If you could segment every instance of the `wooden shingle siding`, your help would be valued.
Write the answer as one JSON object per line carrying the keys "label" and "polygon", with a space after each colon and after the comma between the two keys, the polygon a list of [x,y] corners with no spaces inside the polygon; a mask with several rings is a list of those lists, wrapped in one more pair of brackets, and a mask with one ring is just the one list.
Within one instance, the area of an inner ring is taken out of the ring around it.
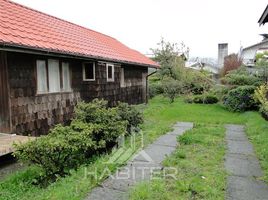
{"label": "wooden shingle siding", "polygon": [[[7,59],[8,63],[8,72],[9,76],[8,81],[10,88],[11,120],[13,133],[36,136],[47,133],[50,128],[56,124],[61,123],[67,123],[72,119],[75,105],[81,100],[88,102],[96,98],[102,98],[108,100],[110,106],[115,106],[118,101],[126,102],[132,104],[136,104],[145,102],[144,95],[144,85],[142,84],[143,74],[147,74],[147,68],[145,67],[126,65],[114,64],[114,82],[107,82],[106,67],[106,63],[94,61],[96,65],[95,72],[95,81],[83,81],[83,77],[82,66],[85,61],[81,60],[69,59],[53,58],[61,61],[68,62],[70,67],[72,92],[56,93],[52,93],[37,95],[36,72],[36,59],[43,59],[47,61],[48,57],[18,53],[8,53]],[[125,87],[120,87],[120,78],[121,68],[123,66],[125,75]]]}

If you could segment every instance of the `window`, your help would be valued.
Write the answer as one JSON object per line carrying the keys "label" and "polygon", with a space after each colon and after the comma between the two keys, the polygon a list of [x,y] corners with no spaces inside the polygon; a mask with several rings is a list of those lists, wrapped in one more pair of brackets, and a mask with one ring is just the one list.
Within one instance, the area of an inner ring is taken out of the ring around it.
{"label": "window", "polygon": [[65,62],[63,62],[62,65],[62,90],[65,91],[71,91],[71,85],[70,76],[69,63]]}
{"label": "window", "polygon": [[44,93],[48,91],[47,78],[47,72],[46,65],[46,61],[42,60],[37,60],[37,64],[36,62],[37,68],[37,92],[40,93]]}
{"label": "window", "polygon": [[121,68],[120,77],[120,85],[121,87],[125,87],[125,81],[124,68]]}
{"label": "window", "polygon": [[38,60],[36,61],[37,81],[37,94],[50,93],[54,93],[64,91],[64,92],[69,91],[71,91],[71,79],[70,74],[69,63],[63,61],[61,67],[60,64],[59,60],[52,59],[48,59],[48,61],[42,60]]}
{"label": "window", "polygon": [[48,62],[48,68],[49,84],[49,92],[53,93],[54,92],[59,92],[61,91],[60,82],[60,77],[59,62],[60,61],[56,60],[49,59]]}
{"label": "window", "polygon": [[114,65],[112,64],[106,64],[107,77],[107,81],[109,82],[113,82],[114,80]]}
{"label": "window", "polygon": [[83,66],[83,80],[86,81],[95,81],[95,63],[91,62],[87,63],[84,63]]}

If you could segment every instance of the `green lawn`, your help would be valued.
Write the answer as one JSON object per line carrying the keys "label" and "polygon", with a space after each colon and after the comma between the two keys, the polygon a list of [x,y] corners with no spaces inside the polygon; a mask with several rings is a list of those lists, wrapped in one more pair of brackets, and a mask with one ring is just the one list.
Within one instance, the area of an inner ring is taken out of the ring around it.
{"label": "green lawn", "polygon": [[[152,196],[153,192],[162,193],[168,191],[168,196],[161,199],[179,199],[178,192],[183,200],[193,196],[202,199],[222,199],[224,192],[225,184],[224,180],[226,175],[222,166],[224,151],[224,133],[223,124],[228,123],[245,124],[247,128],[247,132],[255,146],[256,151],[261,161],[262,166],[265,171],[265,175],[264,179],[268,182],[268,124],[257,112],[237,113],[231,113],[223,108],[219,105],[208,105],[186,104],[181,99],[177,99],[173,104],[169,104],[168,100],[162,97],[157,97],[150,101],[149,105],[140,107],[145,109],[145,121],[143,128],[145,144],[149,144],[158,137],[170,130],[173,124],[177,121],[190,121],[195,123],[195,128],[187,133],[192,140],[192,143],[183,145],[183,150],[179,149],[169,158],[165,161],[165,165],[169,166],[174,165],[178,166],[181,171],[180,178],[183,182],[173,181],[171,185],[167,187],[168,183],[173,180],[167,180],[157,181],[150,184],[143,183],[142,186],[138,186],[134,190],[132,199],[157,199],[157,197]],[[97,166],[99,175],[105,166],[104,161],[108,160],[110,155],[104,155],[86,165],[81,167],[66,178],[62,178],[46,188],[40,188],[31,184],[33,178],[40,171],[32,167],[11,175],[0,183],[0,199],[15,200],[32,199],[39,200],[43,199],[68,200],[79,200],[84,198],[91,188],[99,183],[90,176],[85,176],[85,168],[89,171],[94,170]],[[116,165],[110,165],[109,168],[112,172],[116,169]],[[191,170],[185,170],[186,167]],[[202,137],[202,142],[199,141]]]}
{"label": "green lawn", "polygon": [[218,199],[224,199],[226,184],[226,173],[223,166],[225,150],[224,133],[224,124],[232,123],[237,124],[245,124],[248,136],[253,143],[257,154],[260,159],[263,168],[265,172],[264,180],[268,182],[268,122],[263,119],[258,112],[235,113],[231,113],[218,104],[212,105],[186,104],[180,99],[171,104],[165,99],[161,97],[157,97],[150,101],[150,106],[146,109],[145,114],[147,118],[144,129],[150,131],[155,130],[159,127],[164,130],[177,121],[187,121],[194,122],[195,126],[193,130],[187,132],[181,139],[181,144],[175,152],[175,153],[165,160],[164,165],[170,167],[176,167],[179,172],[176,180],[172,179],[166,179],[154,180],[149,183],[148,182],[142,183],[133,188],[130,194],[130,199],[135,200],[150,199],[154,200],[161,199],[209,199],[213,200]]}

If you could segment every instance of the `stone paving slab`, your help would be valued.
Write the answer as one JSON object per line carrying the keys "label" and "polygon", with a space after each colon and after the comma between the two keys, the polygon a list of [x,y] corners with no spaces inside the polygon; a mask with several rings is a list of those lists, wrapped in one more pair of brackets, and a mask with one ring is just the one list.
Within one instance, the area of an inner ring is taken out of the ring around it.
{"label": "stone paving slab", "polygon": [[103,187],[107,187],[111,189],[115,189],[121,191],[126,191],[132,186],[139,182],[150,180],[153,174],[154,169],[155,170],[161,170],[162,168],[161,164],[157,164],[146,162],[131,162],[126,166],[119,170],[118,171],[113,177],[106,180],[101,184]]}
{"label": "stone paving slab", "polygon": [[226,199],[229,200],[268,200],[268,189],[267,185],[263,182],[255,179],[254,178],[244,177],[234,176],[230,176],[227,181],[228,186]]}
{"label": "stone paving slab", "polygon": [[237,132],[228,130],[227,132],[226,130],[226,139],[229,140],[244,141],[248,141],[248,140],[245,134],[243,134],[245,133],[241,131]]}
{"label": "stone paving slab", "polygon": [[108,188],[104,187],[97,187],[92,190],[90,196],[86,199],[91,200],[118,200],[127,199],[127,194],[124,192]]}
{"label": "stone paving slab", "polygon": [[169,155],[176,149],[176,147],[164,146],[163,145],[151,144],[145,150],[140,152],[136,157],[135,155],[134,161],[140,161],[156,163],[160,163]]}
{"label": "stone paving slab", "polygon": [[158,138],[153,144],[158,145],[160,145],[172,147],[176,147],[177,145],[177,135],[173,134],[167,134],[165,135],[164,135]]}
{"label": "stone paving slab", "polygon": [[228,140],[227,146],[228,148],[228,152],[230,153],[237,154],[254,155],[254,152],[252,144],[251,144],[247,141],[240,141]]}
{"label": "stone paving slab", "polygon": [[234,174],[238,176],[246,176],[259,177],[263,176],[263,174],[260,166],[258,161],[255,156],[251,156],[236,154],[227,154],[225,164],[225,166],[229,173]]}
{"label": "stone paving slab", "polygon": [[159,170],[163,169],[161,162],[175,150],[177,145],[177,136],[181,135],[187,130],[193,128],[193,123],[181,122],[175,124],[173,131],[164,135],[160,137],[153,143],[140,152],[131,160],[130,160],[126,166],[120,169],[112,176],[111,176],[102,183],[101,186],[94,188],[87,198],[87,200],[123,200],[127,199],[127,192],[131,186],[135,185],[135,184],[144,180],[150,180],[153,172]]}
{"label": "stone paving slab", "polygon": [[254,150],[252,145],[247,138],[244,132],[244,127],[237,125],[226,125],[226,139],[228,148],[227,153],[225,157],[225,167],[228,173],[230,174],[228,178],[227,183],[226,200],[268,200],[268,186],[262,181],[257,179],[263,175],[258,159],[255,155]]}

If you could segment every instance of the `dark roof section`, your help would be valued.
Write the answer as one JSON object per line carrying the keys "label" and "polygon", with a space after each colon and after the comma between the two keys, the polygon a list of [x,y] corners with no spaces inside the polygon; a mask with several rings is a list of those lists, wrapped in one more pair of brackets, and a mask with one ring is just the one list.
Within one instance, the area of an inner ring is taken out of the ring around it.
{"label": "dark roof section", "polygon": [[263,13],[258,22],[259,24],[260,25],[264,25],[267,21],[268,23],[268,5],[267,5]]}
{"label": "dark roof section", "polygon": [[0,46],[5,47],[9,47],[19,49],[25,49],[55,53],[63,55],[80,57],[122,63],[151,67],[159,67],[158,64],[139,52],[132,49],[126,46],[114,38],[104,34],[95,31],[69,22],[46,14],[10,1],[8,0],[0,0]]}

